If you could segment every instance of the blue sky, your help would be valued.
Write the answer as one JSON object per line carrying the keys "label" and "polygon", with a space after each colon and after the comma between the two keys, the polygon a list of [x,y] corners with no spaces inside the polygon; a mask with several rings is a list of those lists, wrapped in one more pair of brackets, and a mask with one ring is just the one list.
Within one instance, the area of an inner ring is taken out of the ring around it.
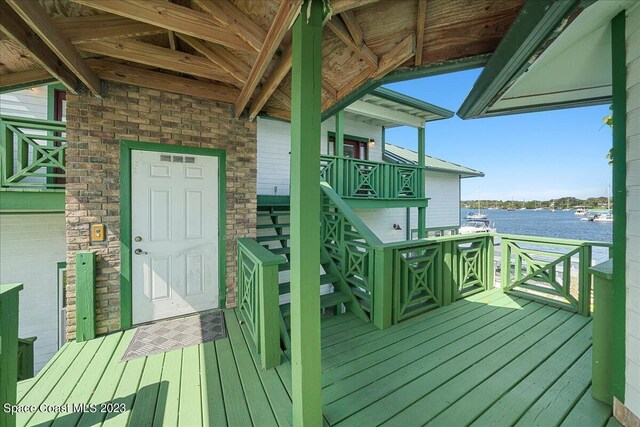
{"label": "blue sky", "polygon": [[[611,173],[606,156],[611,145],[611,129],[603,125],[602,118],[609,114],[608,104],[603,106],[580,108],[470,120],[462,120],[456,116],[451,119],[428,123],[426,127],[426,150],[427,154],[483,171],[486,177],[462,180],[462,200],[485,199],[518,200],[547,199],[568,196],[583,198],[594,196],[606,196]],[[454,111],[458,110],[482,70],[476,69],[387,85],[391,89]],[[401,127],[387,130],[387,141],[413,149],[417,149],[417,129]]]}

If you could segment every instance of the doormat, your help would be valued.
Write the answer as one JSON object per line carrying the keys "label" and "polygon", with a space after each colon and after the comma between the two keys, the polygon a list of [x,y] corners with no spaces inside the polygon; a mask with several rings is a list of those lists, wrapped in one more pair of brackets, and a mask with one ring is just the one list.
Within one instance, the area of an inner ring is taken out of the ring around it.
{"label": "doormat", "polygon": [[215,311],[161,321],[148,325],[139,327],[131,341],[121,361],[125,361],[188,347],[210,341],[226,338],[226,330],[223,311]]}

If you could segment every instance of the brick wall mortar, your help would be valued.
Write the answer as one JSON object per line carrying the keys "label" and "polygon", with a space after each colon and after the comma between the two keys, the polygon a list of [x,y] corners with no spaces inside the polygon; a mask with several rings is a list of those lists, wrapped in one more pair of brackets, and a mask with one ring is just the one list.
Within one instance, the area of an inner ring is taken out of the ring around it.
{"label": "brick wall mortar", "polygon": [[[120,330],[120,184],[119,141],[123,139],[164,144],[220,149],[226,150],[226,252],[226,269],[227,307],[234,307],[236,303],[236,239],[242,237],[255,237],[256,215],[256,122],[233,118],[233,105],[199,98],[121,84],[109,84],[106,95],[100,100],[89,96],[67,94],[67,143],[66,154],[67,174],[66,197],[67,287],[67,334],[69,339],[75,339],[75,253],[80,250],[93,250],[97,255],[96,308],[96,326],[98,335]],[[91,244],[89,237],[90,224],[106,224],[108,240],[106,244]]]}

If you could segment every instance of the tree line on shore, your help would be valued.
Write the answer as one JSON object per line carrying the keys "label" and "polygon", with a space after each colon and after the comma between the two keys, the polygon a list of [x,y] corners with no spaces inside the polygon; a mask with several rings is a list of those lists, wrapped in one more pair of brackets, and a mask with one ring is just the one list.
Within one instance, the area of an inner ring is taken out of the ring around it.
{"label": "tree line on shore", "polygon": [[607,208],[607,197],[593,197],[586,199],[580,199],[572,197],[557,198],[559,199],[522,201],[514,200],[467,200],[461,201],[461,207],[467,207],[471,209],[486,209],[490,208],[505,209],[519,209],[523,207],[528,209],[543,208],[549,209],[553,208],[558,209],[572,209],[581,206],[588,209]]}

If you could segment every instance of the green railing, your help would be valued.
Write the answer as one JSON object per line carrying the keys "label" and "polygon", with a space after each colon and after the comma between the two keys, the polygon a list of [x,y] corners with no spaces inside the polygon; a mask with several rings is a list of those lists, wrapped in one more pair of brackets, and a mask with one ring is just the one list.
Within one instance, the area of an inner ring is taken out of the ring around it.
{"label": "green railing", "polygon": [[592,294],[591,278],[588,270],[592,265],[592,248],[596,246],[612,248],[608,243],[524,236],[498,235],[501,239],[501,287],[506,292],[556,305],[587,315],[591,312]]}
{"label": "green railing", "polygon": [[34,374],[34,343],[38,337],[29,337],[31,338],[19,339],[18,342],[18,367],[17,378],[19,382],[27,379],[33,378]]}
{"label": "green railing", "polygon": [[0,116],[0,188],[39,190],[63,190],[65,185],[66,168],[65,163],[66,135],[66,126],[64,122],[41,120],[7,116]]}
{"label": "green railing", "polygon": [[0,426],[7,427],[11,427],[16,425],[16,419],[15,412],[2,410],[7,405],[11,406],[16,405],[17,399],[18,361],[18,321],[19,291],[23,289],[23,284],[12,284],[8,285],[0,285]]}
{"label": "green railing", "polygon": [[424,169],[417,166],[386,163],[342,157],[322,155],[321,160],[321,181],[326,182],[343,198],[393,200],[414,199],[424,200],[425,196]]}
{"label": "green railing", "polygon": [[280,364],[280,321],[281,317],[278,298],[279,294],[278,265],[286,262],[284,257],[274,254],[251,238],[238,238],[237,283],[238,294],[237,309],[243,319],[261,357],[261,362],[264,369],[268,369]]}

